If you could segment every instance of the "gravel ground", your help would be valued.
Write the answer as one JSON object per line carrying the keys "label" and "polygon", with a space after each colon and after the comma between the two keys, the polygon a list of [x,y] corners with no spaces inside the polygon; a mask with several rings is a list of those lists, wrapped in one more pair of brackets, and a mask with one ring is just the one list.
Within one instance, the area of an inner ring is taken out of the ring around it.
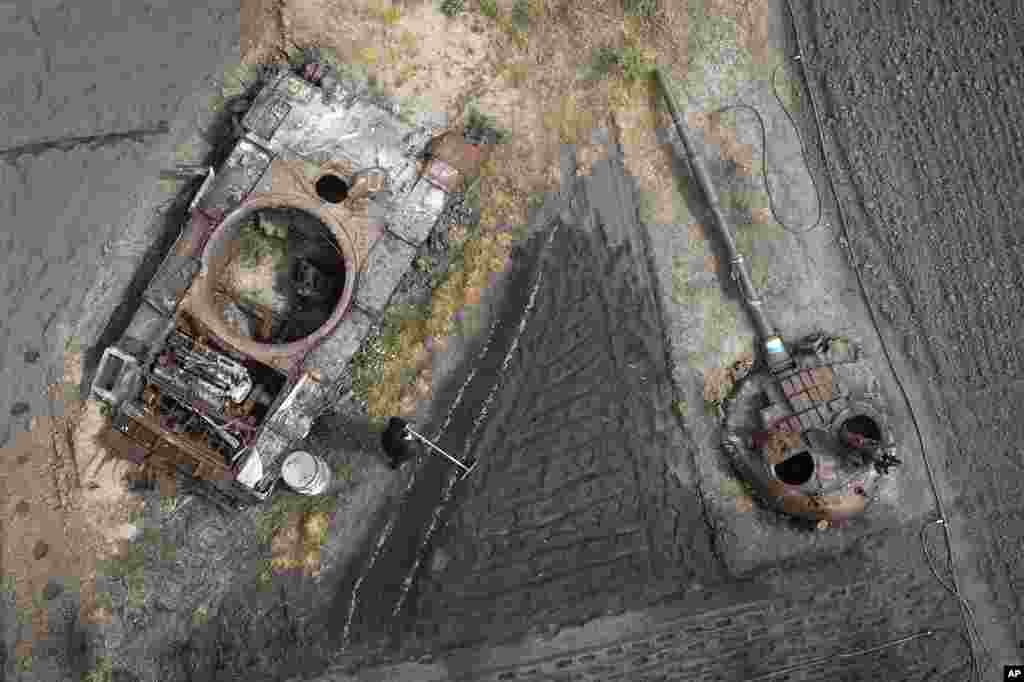
{"label": "gravel ground", "polygon": [[1024,8],[1019,2],[949,3],[828,2],[796,3],[801,34],[807,38],[806,67],[824,119],[826,142],[857,262],[862,265],[868,295],[882,315],[889,335],[901,343],[937,415],[937,466],[956,491],[950,519],[963,545],[956,547],[965,588],[979,613],[979,624],[999,663],[1019,663],[1024,652],[1021,591],[1024,586],[1024,536],[1021,532],[1022,489],[1022,354],[1018,342],[1024,335],[1024,199],[1017,184],[1024,173],[1024,137],[1015,122],[1022,107]]}

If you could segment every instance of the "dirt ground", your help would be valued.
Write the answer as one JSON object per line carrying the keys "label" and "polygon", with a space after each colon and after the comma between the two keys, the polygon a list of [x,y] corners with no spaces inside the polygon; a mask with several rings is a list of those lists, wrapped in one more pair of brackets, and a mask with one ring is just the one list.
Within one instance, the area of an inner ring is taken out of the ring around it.
{"label": "dirt ground", "polygon": [[964,546],[958,547],[965,590],[983,612],[978,621],[999,661],[1010,665],[1024,647],[1024,621],[1021,616],[1024,551],[1020,526],[1023,424],[1020,411],[1022,356],[1018,343],[1024,332],[1024,238],[1020,217],[1024,204],[1017,181],[1024,173],[1024,137],[1012,121],[1022,106],[1019,87],[1024,71],[1017,45],[1024,39],[1024,8],[1017,2],[939,3],[899,7],[883,2],[835,3],[797,4],[801,30],[809,39],[808,66],[824,119],[830,154],[857,264],[863,267],[865,285],[891,336],[913,362],[909,369],[938,415],[933,454],[937,466],[957,492],[949,512]]}
{"label": "dirt ground", "polygon": [[[28,660],[32,628],[43,635],[51,576],[81,577],[81,603],[88,605],[94,565],[147,517],[165,540],[147,545],[145,578],[138,571],[113,588],[107,642],[144,679],[275,679],[326,664],[346,622],[353,584],[367,571],[364,560],[380,536],[389,542],[364,583],[353,619],[355,637],[376,655],[398,633],[413,651],[513,638],[665,597],[677,589],[717,584],[723,577],[686,472],[665,470],[663,459],[684,463],[696,450],[673,416],[664,351],[653,341],[671,321],[657,319],[637,247],[565,230],[544,253],[534,240],[507,274],[515,294],[501,308],[498,287],[463,298],[467,318],[481,299],[508,313],[477,379],[456,396],[485,335],[467,333],[434,359],[433,385],[403,399],[404,411],[439,425],[447,446],[482,459],[481,481],[452,493],[462,507],[441,505],[451,468],[435,460],[398,479],[384,474],[367,417],[354,407],[319,429],[324,453],[358,469],[331,523],[319,582],[296,570],[273,577],[252,516],[228,520],[192,504],[150,497],[143,511],[120,495],[112,468],[98,469],[88,438],[100,416],[93,407],[74,406],[66,420],[86,416],[65,445],[66,422],[36,419],[4,478],[4,569],[23,614],[17,659]],[[854,251],[869,262],[869,285],[917,359],[938,407],[962,456],[947,468],[952,478],[973,483],[956,506],[968,530],[986,541],[973,548],[977,590],[992,584],[1006,611],[986,615],[1009,622],[1019,601],[1017,510],[1016,393],[1022,251],[1010,178],[1020,175],[1021,139],[1009,124],[1019,64],[993,59],[1016,40],[1013,10],[996,7],[988,19],[960,7],[947,25],[933,10],[883,10],[879,4],[836,2],[797,14],[814,41],[815,89],[827,96],[829,132],[850,174],[840,193],[853,222]],[[373,73],[382,89],[408,106],[444,110],[458,123],[473,104],[511,133],[485,169],[477,212],[462,213],[451,235],[478,226],[485,237],[523,225],[548,191],[558,189],[561,143],[578,143],[578,174],[587,175],[604,150],[590,135],[599,126],[620,132],[626,168],[637,178],[644,222],[680,226],[696,245],[705,242],[669,148],[657,134],[668,122],[646,84],[630,83],[621,64],[599,80],[586,79],[597,47],[609,47],[639,75],[656,60],[691,105],[688,120],[733,178],[755,179],[762,161],[734,118],[711,113],[744,82],[764,80],[781,56],[769,46],[770,3],[756,0],[665,3],[650,20],[627,18],[616,0],[530,0],[526,28],[516,28],[512,0],[498,0],[493,18],[472,1],[453,19],[427,1],[262,0],[242,5],[242,62],[281,57],[290,47],[324,46]],[[790,593],[819,590],[859,569],[904,575],[874,596],[885,612],[856,611],[860,593],[843,592],[851,608],[830,610],[837,622],[798,620],[808,637],[820,633],[802,657],[838,645],[841,630],[860,618],[868,625],[856,641],[868,646],[880,629],[894,636],[920,624],[954,626],[955,614],[918,559],[897,556],[889,535],[857,547],[864,557],[892,553],[892,563],[815,566],[765,575],[765,585]],[[538,256],[552,276],[539,288],[536,319],[506,369],[510,380],[491,408],[498,417],[476,423],[512,340]],[[745,352],[738,330],[707,333],[691,363],[710,383]],[[765,206],[748,202],[747,246],[780,236]],[[937,641],[885,660],[927,680],[924,664],[949,645]],[[689,251],[709,280],[722,268],[711,249]],[[969,150],[938,130],[966,133],[975,119],[987,122]],[[998,39],[964,45],[952,28],[990,33]],[[567,419],[592,442],[562,442]],[[301,559],[278,542],[280,564],[296,568]],[[105,602],[84,609],[85,620],[107,618]],[[705,315],[728,328],[717,305],[703,301]],[[609,469],[599,475],[588,472],[596,452]],[[449,532],[430,537],[439,520],[451,520]],[[759,673],[772,661],[766,658],[743,663]],[[978,443],[1001,458],[975,458]],[[765,285],[780,287],[761,260]],[[917,94],[932,104],[919,119]],[[906,609],[885,590],[906,594]],[[971,168],[971,181],[952,181]],[[455,414],[433,413],[454,403]]]}
{"label": "dirt ground", "polygon": [[35,644],[45,642],[55,629],[49,621],[49,603],[65,591],[74,592],[84,621],[94,623],[105,619],[104,609],[96,600],[95,584],[97,563],[124,551],[124,544],[139,531],[129,520],[141,505],[138,499],[128,495],[119,478],[125,471],[125,463],[110,461],[104,448],[95,442],[96,435],[107,421],[96,402],[75,399],[81,376],[81,353],[69,351],[60,383],[49,386],[52,415],[33,417],[29,432],[21,434],[4,453],[9,459],[0,482],[3,492],[5,527],[2,542],[5,588],[13,593],[19,620],[13,656],[20,659],[30,658]]}

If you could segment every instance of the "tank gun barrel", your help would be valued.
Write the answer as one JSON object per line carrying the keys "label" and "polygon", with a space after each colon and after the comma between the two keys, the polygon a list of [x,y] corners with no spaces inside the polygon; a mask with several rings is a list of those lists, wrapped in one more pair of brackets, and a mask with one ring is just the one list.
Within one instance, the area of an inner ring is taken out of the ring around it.
{"label": "tank gun barrel", "polygon": [[695,149],[685,127],[681,122],[678,109],[661,70],[656,68],[655,73],[658,86],[665,100],[671,118],[685,150],[690,168],[699,185],[710,212],[712,226],[728,253],[730,261],[732,279],[737,282],[757,334],[764,345],[770,367],[775,371],[779,371],[792,364],[789,355],[763,309],[763,302],[758,295],[745,265],[745,259],[738,250],[721,208],[719,200],[710,176],[702,159]]}

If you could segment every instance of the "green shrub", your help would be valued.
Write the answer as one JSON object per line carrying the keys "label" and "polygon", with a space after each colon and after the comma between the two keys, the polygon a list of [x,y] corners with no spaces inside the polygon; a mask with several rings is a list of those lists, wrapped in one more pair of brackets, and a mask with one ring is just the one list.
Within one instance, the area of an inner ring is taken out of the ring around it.
{"label": "green shrub", "polygon": [[84,682],[110,682],[113,677],[113,668],[110,659],[106,657],[99,657],[94,668],[85,675]]}
{"label": "green shrub", "polygon": [[452,18],[460,14],[464,9],[464,0],[443,0],[440,8],[442,13],[447,17]]}

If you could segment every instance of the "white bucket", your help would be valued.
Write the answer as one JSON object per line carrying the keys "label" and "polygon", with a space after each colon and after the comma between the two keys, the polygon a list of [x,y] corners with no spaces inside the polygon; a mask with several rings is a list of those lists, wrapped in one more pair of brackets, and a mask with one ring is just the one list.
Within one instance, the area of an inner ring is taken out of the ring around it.
{"label": "white bucket", "polygon": [[331,481],[331,471],[327,464],[324,460],[305,451],[296,451],[287,456],[282,465],[282,477],[287,485],[297,493],[310,496],[322,494]]}

